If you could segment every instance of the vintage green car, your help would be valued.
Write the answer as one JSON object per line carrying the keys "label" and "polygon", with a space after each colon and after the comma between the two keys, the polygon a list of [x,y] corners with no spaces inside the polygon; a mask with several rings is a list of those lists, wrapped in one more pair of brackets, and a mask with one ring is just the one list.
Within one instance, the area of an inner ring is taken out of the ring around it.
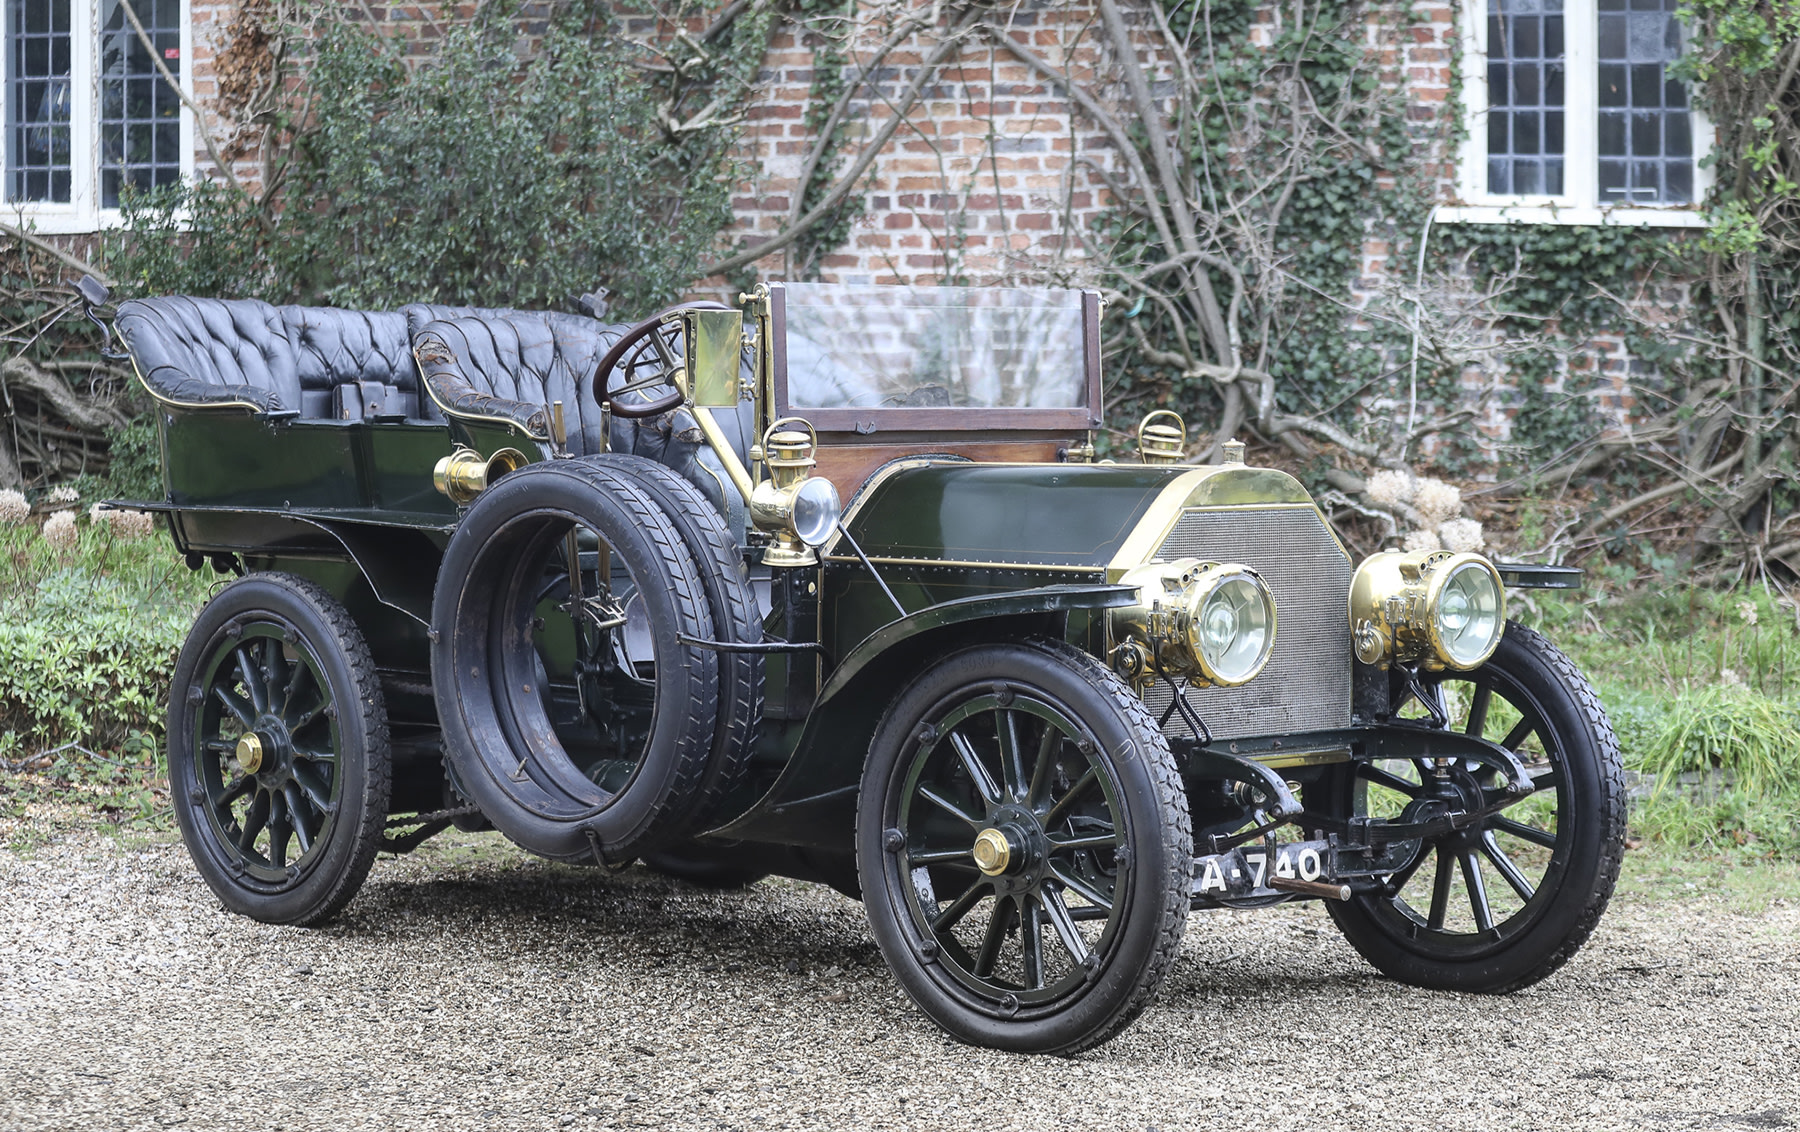
{"label": "vintage green car", "polygon": [[951,1035],[1004,1050],[1070,1052],[1107,1040],[1148,1005],[1176,957],[1190,908],[1323,900],[1350,943],[1384,973],[1420,986],[1498,993],[1542,979],[1582,945],[1608,901],[1621,862],[1625,805],[1616,740],[1589,683],[1545,638],[1505,619],[1506,587],[1572,585],[1573,570],[1492,563],[1476,554],[1382,552],[1354,563],[1302,484],[1227,445],[1220,464],[1185,464],[1180,424],[1148,420],[1129,459],[1094,461],[1101,414],[1099,296],[1081,291],[790,284],[761,286],[736,308],[690,303],[628,328],[570,314],[421,306],[369,313],[171,296],[121,303],[114,323],[158,408],[167,496],[153,502],[188,561],[238,574],[201,611],[176,664],[169,714],[169,769],[180,826],[200,873],[230,908],[264,921],[314,925],[345,906],[382,850],[406,851],[449,825],[497,830],[543,857],[615,870],[635,861],[703,884],[743,884],[772,873],[823,882],[864,900],[873,934],[904,991]]}

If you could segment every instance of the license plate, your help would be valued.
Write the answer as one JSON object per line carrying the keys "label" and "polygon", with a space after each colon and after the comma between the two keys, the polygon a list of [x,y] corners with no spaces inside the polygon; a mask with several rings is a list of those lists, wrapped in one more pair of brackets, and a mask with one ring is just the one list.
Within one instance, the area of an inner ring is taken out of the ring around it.
{"label": "license plate", "polygon": [[1225,853],[1196,858],[1191,891],[1193,896],[1207,899],[1284,895],[1269,883],[1271,879],[1310,881],[1329,880],[1330,844],[1321,840],[1245,846]]}

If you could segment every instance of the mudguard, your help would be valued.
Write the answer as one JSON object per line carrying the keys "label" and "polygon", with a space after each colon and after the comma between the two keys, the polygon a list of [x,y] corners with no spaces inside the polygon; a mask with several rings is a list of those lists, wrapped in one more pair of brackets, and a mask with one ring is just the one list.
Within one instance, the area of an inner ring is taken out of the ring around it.
{"label": "mudguard", "polygon": [[770,790],[745,813],[709,836],[843,850],[853,835],[855,797],[870,742],[889,702],[923,667],[965,643],[985,643],[1034,636],[1062,637],[1068,614],[1127,605],[1137,599],[1135,586],[1097,583],[1050,586],[943,602],[898,619],[861,641],[831,673],[806,720],[792,755]]}

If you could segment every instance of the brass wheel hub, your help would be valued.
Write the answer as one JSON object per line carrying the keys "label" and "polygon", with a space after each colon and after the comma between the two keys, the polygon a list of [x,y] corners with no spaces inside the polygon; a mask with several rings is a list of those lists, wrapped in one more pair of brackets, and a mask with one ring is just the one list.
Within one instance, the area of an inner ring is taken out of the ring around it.
{"label": "brass wheel hub", "polygon": [[1013,847],[1005,834],[997,828],[989,828],[981,831],[975,839],[972,855],[980,871],[987,876],[998,876],[1006,872],[1012,861]]}
{"label": "brass wheel hub", "polygon": [[245,733],[238,741],[235,750],[235,757],[243,771],[248,774],[256,774],[263,766],[265,749],[262,739],[255,731]]}

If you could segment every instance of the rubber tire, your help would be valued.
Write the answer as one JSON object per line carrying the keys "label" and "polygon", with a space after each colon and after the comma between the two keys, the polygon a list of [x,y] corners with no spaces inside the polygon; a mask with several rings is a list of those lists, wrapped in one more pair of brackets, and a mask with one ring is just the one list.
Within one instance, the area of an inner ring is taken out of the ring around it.
{"label": "rubber tire", "polygon": [[[1016,1052],[1069,1054],[1099,1045],[1120,1032],[1152,1002],[1179,951],[1191,899],[1192,835],[1186,797],[1166,742],[1139,697],[1095,658],[1057,640],[977,646],[951,655],[910,683],[893,701],[878,726],[860,786],[856,834],[858,871],[872,933],[902,989],[922,1011],[953,1037],[970,1044]],[[934,960],[925,958],[904,904],[906,880],[890,864],[882,839],[897,815],[898,787],[907,772],[918,726],[968,695],[986,691],[1003,681],[1056,705],[1090,729],[1119,789],[1132,851],[1124,920],[1096,975],[1049,1014],[1021,1022],[972,1007],[973,996]],[[1138,757],[1116,758],[1122,750]]]}
{"label": "rubber tire", "polygon": [[[535,464],[506,475],[474,500],[447,546],[433,605],[432,681],[447,755],[462,789],[504,835],[532,853],[571,863],[619,864],[678,838],[689,824],[713,748],[718,705],[717,654],[682,644],[678,636],[706,637],[714,624],[697,568],[675,524],[655,500],[612,470],[573,460]],[[532,682],[536,653],[529,640],[530,608],[501,615],[496,601],[520,585],[554,540],[545,532],[572,520],[603,536],[639,586],[654,635],[658,686],[647,747],[634,775],[617,793],[607,793],[580,775],[565,759],[539,760],[538,750],[559,746],[537,695],[496,696],[496,687]],[[521,765],[533,771],[520,781],[510,777]],[[506,673],[496,669],[494,658],[512,666]],[[590,831],[605,860],[598,863]]]}
{"label": "rubber tire", "polygon": [[[199,613],[180,651],[173,674],[168,716],[169,770],[173,806],[183,839],[202,877],[228,909],[261,922],[301,926],[319,925],[339,913],[362,887],[381,845],[391,788],[389,730],[378,673],[363,635],[342,605],[317,583],[287,573],[261,572],[238,579],[219,591]],[[218,840],[216,828],[201,808],[205,796],[192,743],[197,705],[191,697],[201,667],[225,639],[228,627],[258,620],[273,621],[292,629],[316,658],[338,712],[337,773],[343,777],[338,811],[325,835],[325,847],[292,883],[274,887],[255,881],[233,866],[233,856]]]}
{"label": "rubber tire", "polygon": [[[583,460],[605,470],[619,472],[658,502],[681,535],[696,566],[713,617],[712,639],[724,642],[753,643],[763,640],[763,625],[742,553],[728,532],[722,517],[696,486],[667,467],[645,457],[623,454],[605,454]],[[717,813],[720,805],[744,779],[757,746],[762,721],[765,654],[750,652],[718,652],[719,706],[712,756],[695,802],[690,829],[704,828]]]}
{"label": "rubber tire", "polygon": [[[1459,958],[1435,953],[1400,929],[1401,915],[1379,894],[1358,895],[1346,902],[1326,901],[1327,909],[1348,942],[1375,967],[1395,980],[1424,988],[1480,993],[1504,993],[1535,983],[1558,969],[1584,944],[1605,910],[1617,880],[1624,853],[1627,800],[1618,742],[1596,693],[1574,664],[1539,633],[1510,621],[1500,643],[1483,670],[1492,669],[1517,686],[1558,739],[1570,785],[1569,817],[1577,823],[1553,889],[1544,889],[1549,873],[1540,881],[1534,901],[1545,901],[1534,913],[1529,903],[1517,914],[1534,916],[1517,938],[1491,953]],[[1351,810],[1353,779],[1347,767],[1336,774],[1331,788],[1333,812],[1347,815]]]}

